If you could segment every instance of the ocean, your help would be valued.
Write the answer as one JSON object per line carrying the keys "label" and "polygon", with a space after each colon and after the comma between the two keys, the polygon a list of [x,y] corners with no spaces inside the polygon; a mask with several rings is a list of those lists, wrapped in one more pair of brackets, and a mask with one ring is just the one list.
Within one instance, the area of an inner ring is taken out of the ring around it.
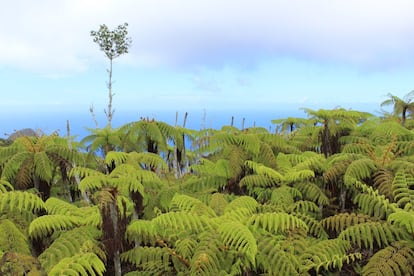
{"label": "ocean", "polygon": [[[271,123],[272,120],[293,117],[308,118],[307,114],[299,108],[286,109],[275,108],[274,110],[187,110],[175,111],[171,110],[167,111],[115,111],[112,126],[116,128],[128,123],[140,120],[142,118],[154,119],[165,122],[171,125],[178,125],[182,127],[185,113],[188,112],[186,124],[186,128],[197,130],[208,128],[219,129],[225,125],[230,125],[233,117],[233,125],[239,129],[251,127],[263,127],[271,132],[275,132],[275,125]],[[26,128],[31,128],[45,134],[50,134],[56,132],[63,136],[67,136],[67,121],[69,121],[71,135],[75,137],[77,141],[90,134],[87,128],[96,128],[92,114],[87,110],[80,112],[74,112],[32,113],[28,112],[4,116],[0,127],[0,138],[6,138],[15,131]],[[96,115],[99,129],[105,127],[107,121],[103,111],[99,112],[97,110]],[[361,109],[354,109],[374,113],[375,107]],[[178,121],[176,119],[178,111]]]}

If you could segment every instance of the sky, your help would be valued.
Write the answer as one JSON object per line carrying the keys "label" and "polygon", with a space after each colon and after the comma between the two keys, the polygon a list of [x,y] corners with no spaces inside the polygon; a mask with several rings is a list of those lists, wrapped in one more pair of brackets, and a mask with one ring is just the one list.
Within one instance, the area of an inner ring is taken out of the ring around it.
{"label": "sky", "polygon": [[414,89],[414,2],[410,0],[225,0],[19,0],[11,1],[1,0],[0,18],[0,113],[1,119],[0,132],[10,133],[12,127],[36,127],[52,129],[55,121],[80,120],[93,127],[93,121],[89,110],[92,105],[99,120],[104,118],[103,110],[108,104],[107,79],[108,60],[90,35],[90,30],[98,30],[101,24],[106,24],[111,30],[127,21],[132,44],[128,53],[114,60],[113,75],[115,119],[136,120],[141,116],[159,116],[163,112],[218,114],[222,112],[242,114],[266,113],[272,119],[289,114],[297,114],[302,108],[329,109],[340,107],[374,113],[381,111],[380,104],[387,99],[388,93],[401,97]]}

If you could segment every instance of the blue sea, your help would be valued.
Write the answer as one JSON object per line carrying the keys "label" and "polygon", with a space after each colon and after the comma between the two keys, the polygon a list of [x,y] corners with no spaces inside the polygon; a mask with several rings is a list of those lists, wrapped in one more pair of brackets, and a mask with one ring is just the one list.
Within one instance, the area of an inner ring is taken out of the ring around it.
{"label": "blue sea", "polygon": [[[308,116],[304,111],[299,108],[276,108],[273,110],[224,110],[216,111],[211,110],[151,111],[115,111],[112,126],[119,127],[127,123],[137,121],[143,118],[153,119],[165,122],[171,125],[178,125],[182,127],[185,113],[188,112],[186,124],[186,128],[197,130],[208,128],[220,129],[223,125],[230,125],[233,117],[233,125],[239,129],[251,127],[263,127],[271,132],[275,132],[275,125],[271,123],[272,120],[293,117],[307,118]],[[93,118],[90,112],[87,110],[81,112],[57,112],[49,113],[45,112],[41,113],[30,112],[4,117],[0,126],[0,138],[6,138],[15,131],[26,128],[31,128],[45,134],[50,134],[57,131],[61,136],[67,136],[67,123],[69,120],[70,134],[79,140],[90,134],[87,128],[97,128]],[[97,111],[96,116],[99,128],[105,127],[107,121],[104,112],[98,113]],[[376,107],[368,107],[360,109],[356,108],[354,110],[366,111],[374,114]]]}

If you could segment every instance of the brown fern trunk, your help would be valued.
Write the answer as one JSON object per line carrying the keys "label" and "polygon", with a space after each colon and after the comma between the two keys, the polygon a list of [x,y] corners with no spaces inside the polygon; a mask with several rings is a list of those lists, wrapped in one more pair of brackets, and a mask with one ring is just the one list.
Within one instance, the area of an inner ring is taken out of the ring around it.
{"label": "brown fern trunk", "polygon": [[[125,235],[126,226],[126,222],[121,217],[117,203],[117,193],[116,189],[112,189],[109,191],[112,195],[112,199],[111,202],[104,203],[101,212],[103,223],[103,231],[104,235],[103,240],[106,250],[107,258],[108,260],[112,260],[112,263],[108,263],[107,267],[107,271],[106,275],[117,276],[121,276],[122,272],[120,254],[123,248],[123,238]],[[126,206],[123,207],[126,209]]]}

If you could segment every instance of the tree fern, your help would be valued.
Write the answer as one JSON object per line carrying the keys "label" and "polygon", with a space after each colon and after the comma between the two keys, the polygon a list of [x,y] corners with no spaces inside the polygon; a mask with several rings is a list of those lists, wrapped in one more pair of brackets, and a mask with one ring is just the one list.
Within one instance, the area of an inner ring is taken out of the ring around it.
{"label": "tree fern", "polygon": [[251,212],[252,213],[256,212],[258,205],[259,205],[256,200],[251,197],[247,196],[240,196],[233,200],[227,205],[225,209],[225,213],[229,211],[232,211],[238,208],[245,208]]}
{"label": "tree fern", "polygon": [[74,228],[80,224],[80,220],[78,217],[63,215],[46,215],[39,217],[32,221],[29,227],[29,236],[34,239],[38,238],[42,238],[56,231],[61,230],[68,230]]}
{"label": "tree fern", "polygon": [[63,232],[57,237],[47,249],[40,254],[38,258],[41,263],[43,268],[48,272],[64,258],[72,257],[82,252],[83,249],[87,246],[86,242],[92,243],[94,251],[100,258],[104,260],[105,256],[102,251],[98,246],[96,239],[101,235],[99,231],[92,227],[79,227],[69,231]]}
{"label": "tree fern", "polygon": [[362,258],[361,253],[349,254],[346,253],[351,249],[351,245],[348,241],[339,239],[330,239],[328,240],[316,241],[308,247],[305,251],[300,257],[302,261],[308,268],[312,268],[319,272],[322,268],[326,271],[333,269],[341,269],[344,263],[348,264]]}
{"label": "tree fern", "polygon": [[194,253],[191,259],[191,265],[190,270],[192,275],[219,275],[220,271],[223,268],[224,252],[220,249],[224,247],[220,240],[218,233],[215,231],[205,231],[200,234],[198,238],[199,242],[194,249]]}
{"label": "tree fern", "polygon": [[139,246],[132,249],[121,254],[121,259],[123,262],[127,262],[131,263],[135,266],[142,271],[150,272],[152,275],[163,274],[167,274],[171,271],[170,262],[170,255],[167,249],[168,248],[156,247]]}
{"label": "tree fern", "polygon": [[266,236],[259,239],[258,246],[257,263],[257,267],[262,270],[266,273],[270,275],[298,275],[305,270],[303,265],[297,255],[292,252],[287,251],[283,249],[281,243],[281,239],[270,236]]}
{"label": "tree fern", "polygon": [[186,212],[170,212],[168,213],[162,214],[152,220],[156,227],[173,229],[178,231],[182,230],[189,231],[200,232],[204,230],[209,229],[212,227],[207,217],[203,216],[195,216],[194,214]]}
{"label": "tree fern", "polygon": [[323,189],[320,186],[313,182],[300,182],[296,184],[294,184],[294,187],[300,191],[303,196],[303,198],[312,201],[321,206],[325,206],[330,204],[330,200]]}
{"label": "tree fern", "polygon": [[414,211],[410,211],[398,210],[396,212],[388,216],[388,217],[387,221],[392,224],[400,227],[406,230],[409,234],[414,234]]}
{"label": "tree fern", "polygon": [[261,228],[265,230],[275,234],[282,233],[290,229],[295,228],[299,228],[303,229],[307,231],[308,227],[306,223],[299,218],[287,213],[262,213],[256,214],[251,216],[248,223],[252,225],[257,228]]}
{"label": "tree fern", "polygon": [[27,211],[36,212],[46,209],[43,201],[40,197],[35,194],[31,193],[27,191],[9,191],[1,194],[0,199],[0,211],[2,212],[10,210],[11,211],[17,210],[20,211]]}
{"label": "tree fern", "polygon": [[212,208],[218,216],[222,215],[223,214],[228,203],[228,202],[223,194],[219,193],[215,193],[213,194],[212,194],[211,198],[208,204],[210,208]]}
{"label": "tree fern", "polygon": [[403,231],[389,224],[381,222],[365,222],[348,227],[339,234],[339,238],[350,242],[357,245],[360,249],[361,247],[373,249],[375,244],[376,245],[381,248],[382,247],[387,246],[393,242],[407,238]]}
{"label": "tree fern", "polygon": [[81,253],[71,257],[64,258],[58,263],[49,271],[48,275],[52,276],[55,275],[80,275],[84,276],[95,275],[104,275],[106,268],[104,263],[96,254],[91,252]]}
{"label": "tree fern", "polygon": [[410,184],[414,182],[414,177],[411,175],[407,174],[400,170],[396,174],[392,183],[392,193],[394,201],[399,207],[408,209],[409,210],[413,210],[414,208],[414,191],[410,188]]}
{"label": "tree fern", "polygon": [[226,221],[218,226],[218,232],[220,233],[221,239],[224,245],[229,249],[233,249],[246,255],[247,259],[248,259],[254,268],[255,265],[255,260],[257,252],[257,247],[256,240],[249,228],[239,222],[233,221]]}
{"label": "tree fern", "polygon": [[13,252],[21,254],[30,255],[31,253],[26,233],[17,227],[11,220],[7,219],[0,219],[0,250],[3,252]]}
{"label": "tree fern", "polygon": [[208,206],[196,198],[185,195],[181,195],[177,194],[172,198],[171,202],[171,206],[170,210],[173,211],[184,211],[191,212],[197,215],[204,215],[208,217],[215,217],[216,215],[214,211]]}
{"label": "tree fern", "polygon": [[368,215],[352,213],[340,213],[335,215],[325,218],[321,220],[321,224],[325,229],[339,233],[344,230],[353,225],[357,225],[357,224],[378,220]]}
{"label": "tree fern", "polygon": [[323,224],[318,220],[312,217],[302,213],[301,213],[296,212],[291,214],[301,219],[304,223],[305,222],[308,227],[308,230],[309,234],[314,235],[314,236],[319,238],[319,239],[323,240],[328,238],[328,235],[323,227]]}
{"label": "tree fern", "polygon": [[414,253],[412,245],[410,246],[405,242],[395,242],[390,245],[380,250],[373,255],[368,262],[363,268],[362,273],[363,276],[374,275],[413,275],[414,273],[413,269],[414,265]]}

